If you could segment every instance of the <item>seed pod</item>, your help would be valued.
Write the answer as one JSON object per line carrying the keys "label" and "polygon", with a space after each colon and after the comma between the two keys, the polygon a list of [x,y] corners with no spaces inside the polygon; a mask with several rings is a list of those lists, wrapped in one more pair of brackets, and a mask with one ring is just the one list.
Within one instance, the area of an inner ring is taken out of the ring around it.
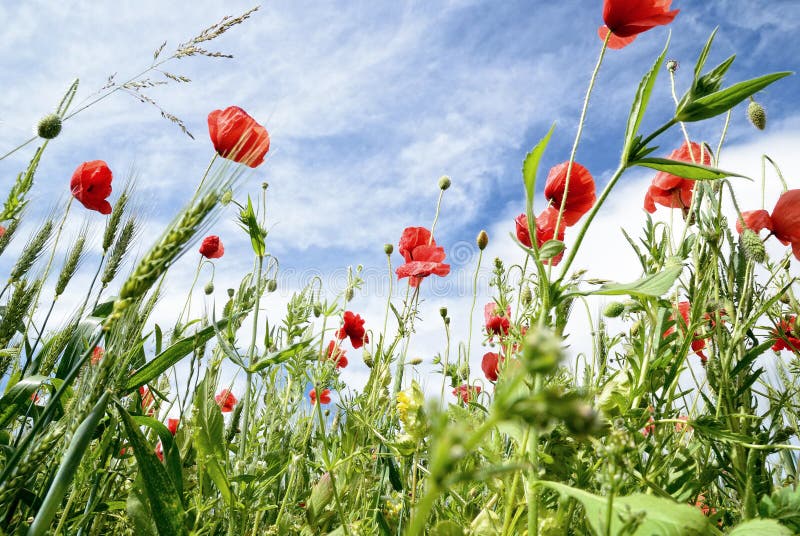
{"label": "seed pod", "polygon": [[676,72],[679,66],[679,62],[677,60],[671,59],[667,61],[666,66],[667,70],[671,73],[672,73]]}
{"label": "seed pod", "polygon": [[56,114],[49,114],[42,118],[37,125],[37,133],[39,137],[46,139],[52,139],[58,136],[62,128],[62,119]]}
{"label": "seed pod", "polygon": [[745,229],[740,236],[740,246],[746,258],[758,264],[763,263],[766,259],[766,251],[763,243],[757,234],[750,229]]}
{"label": "seed pod", "polygon": [[448,310],[446,306],[442,306],[439,310],[441,318],[446,318],[447,316]]}
{"label": "seed pod", "polygon": [[386,255],[391,255],[393,252],[393,245],[390,243],[386,243],[384,246],[384,251]]}
{"label": "seed pod", "polygon": [[451,185],[451,181],[450,177],[445,175],[446,176],[442,176],[439,180],[439,188],[444,191],[448,189]]}
{"label": "seed pod", "polygon": [[765,130],[767,118],[765,110],[762,105],[751,98],[751,100],[747,108],[747,116],[751,123],[759,130]]}

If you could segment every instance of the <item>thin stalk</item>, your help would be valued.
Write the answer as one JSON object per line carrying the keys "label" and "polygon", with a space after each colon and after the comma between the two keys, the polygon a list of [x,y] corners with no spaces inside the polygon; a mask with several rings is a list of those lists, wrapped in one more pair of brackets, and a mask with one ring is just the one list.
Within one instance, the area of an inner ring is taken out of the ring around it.
{"label": "thin stalk", "polygon": [[483,254],[483,250],[479,250],[479,256],[473,279],[473,293],[469,319],[469,326],[466,358],[469,363],[471,353],[471,341],[473,333],[473,317],[477,299],[478,287],[478,278]]}
{"label": "thin stalk", "polygon": [[256,285],[256,292],[251,343],[248,352],[248,369],[246,372],[246,386],[242,416],[241,441],[239,447],[239,457],[243,458],[246,453],[248,429],[249,425],[249,414],[251,410],[252,374],[250,369],[255,363],[255,352],[258,329],[258,315],[260,303],[261,291],[261,283],[264,256],[259,256]]}

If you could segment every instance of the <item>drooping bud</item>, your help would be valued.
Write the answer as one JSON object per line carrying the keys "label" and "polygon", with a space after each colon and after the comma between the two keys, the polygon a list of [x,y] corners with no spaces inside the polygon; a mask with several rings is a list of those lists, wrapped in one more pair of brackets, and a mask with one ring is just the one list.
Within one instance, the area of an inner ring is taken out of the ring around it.
{"label": "drooping bud", "polygon": [[315,303],[313,306],[313,313],[316,319],[317,318],[322,315],[322,305],[319,303]]}
{"label": "drooping bud", "polygon": [[365,348],[362,355],[364,363],[368,368],[372,368],[374,364],[374,362],[372,354]]}
{"label": "drooping bud", "polygon": [[214,286],[213,281],[209,281],[204,287],[204,291],[206,295],[211,295],[214,291]]}
{"label": "drooping bud", "polygon": [[58,136],[62,128],[62,119],[56,114],[49,114],[42,118],[37,125],[37,133],[39,137],[46,139],[52,139]]}
{"label": "drooping bud", "polygon": [[485,230],[481,230],[477,237],[477,240],[476,240],[479,250],[483,251],[487,247],[489,240],[488,234]]}
{"label": "drooping bud", "polygon": [[223,194],[220,199],[220,203],[224,206],[226,206],[232,201],[233,197],[233,193],[231,189],[227,189]]}
{"label": "drooping bud", "polygon": [[439,188],[444,191],[448,189],[451,185],[451,181],[450,177],[445,175],[446,176],[442,176],[439,180]]}
{"label": "drooping bud", "polygon": [[384,251],[386,255],[390,255],[393,253],[394,247],[393,249],[393,244],[389,243],[386,243],[384,246]]}
{"label": "drooping bud", "polygon": [[610,302],[606,307],[603,313],[605,317],[614,318],[619,317],[624,312],[625,308],[624,304],[620,302]]}
{"label": "drooping bud", "polygon": [[277,281],[274,279],[270,279],[267,283],[267,291],[271,293],[275,291],[277,288]]}
{"label": "drooping bud", "polygon": [[756,263],[761,264],[766,260],[766,251],[763,243],[757,234],[750,229],[745,229],[740,236],[740,246],[746,258]]}
{"label": "drooping bud", "polygon": [[330,475],[327,471],[321,476],[319,481],[313,487],[309,501],[308,508],[310,515],[315,519],[331,501],[334,493]]}
{"label": "drooping bud", "polygon": [[751,100],[747,108],[747,116],[751,123],[759,130],[765,130],[767,118],[765,110],[762,105],[751,98]]}

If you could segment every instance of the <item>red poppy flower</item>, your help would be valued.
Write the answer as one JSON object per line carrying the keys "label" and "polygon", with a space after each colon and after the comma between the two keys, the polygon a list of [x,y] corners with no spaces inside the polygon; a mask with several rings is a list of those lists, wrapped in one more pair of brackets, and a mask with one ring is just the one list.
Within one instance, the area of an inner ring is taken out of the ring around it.
{"label": "red poppy flower", "polygon": [[504,313],[497,305],[494,301],[493,301],[486,304],[484,310],[486,331],[491,335],[495,334],[500,335],[507,335],[509,331],[510,323],[509,319],[511,314],[510,306],[507,306],[507,311]]}
{"label": "red poppy flower", "polygon": [[174,436],[176,435],[178,427],[179,427],[180,419],[174,418],[169,418],[167,423],[167,427],[171,434]]}
{"label": "red poppy flower", "polygon": [[348,365],[348,360],[345,354],[345,351],[338,346],[334,341],[330,341],[327,350],[327,358],[335,361],[334,362],[335,368],[339,369],[344,368]]}
{"label": "red poppy flower", "polygon": [[162,462],[164,461],[164,457],[162,443],[159,441],[156,446],[154,451],[159,460]]}
{"label": "red poppy flower", "polygon": [[[537,244],[539,248],[546,242],[553,239],[555,234],[555,227],[558,217],[558,209],[551,206],[546,209],[535,220]],[[522,214],[515,219],[516,227],[516,234],[519,241],[524,245],[532,248],[530,235],[528,229],[528,222],[526,214]],[[554,266],[558,265],[563,257],[563,251],[551,259],[543,259],[542,262],[548,264],[552,262]],[[558,240],[564,241],[565,225],[559,225]]]}
{"label": "red poppy flower", "polygon": [[464,404],[468,403],[472,400],[476,399],[481,390],[481,386],[474,386],[466,384],[462,384],[453,390],[452,393],[455,396],[460,398]]}
{"label": "red poppy flower", "polygon": [[112,193],[112,172],[104,161],[100,160],[83,162],[75,171],[71,179],[70,186],[72,195],[88,209],[97,211],[105,215],[111,214],[112,210],[110,203],[106,200]]}
{"label": "red poppy flower", "polygon": [[437,246],[429,230],[422,227],[409,227],[404,230],[399,243],[399,251],[406,262],[395,270],[399,280],[409,276],[409,286],[418,287],[424,277],[431,275],[444,276],[450,273],[450,265],[441,263],[445,258],[444,247]]}
{"label": "red poppy flower", "polygon": [[97,365],[101,361],[104,356],[104,348],[97,346],[93,349],[90,361],[91,365]]}
{"label": "red poppy flower", "polygon": [[[644,207],[648,212],[652,213],[656,211],[655,203],[666,207],[688,209],[690,205],[695,181],[683,178],[661,171],[654,178],[645,196]],[[710,152],[693,141],[690,146],[685,143],[678,149],[672,152],[668,158],[674,160],[693,162],[700,164],[709,165],[711,161]]]}
{"label": "red poppy flower", "polygon": [[772,230],[773,225],[770,215],[766,210],[760,209],[761,210],[746,211],[741,213],[741,218],[736,221],[736,230],[740,235],[743,231],[744,226],[757,234],[763,229]]}
{"label": "red poppy flower", "polygon": [[775,342],[771,348],[775,351],[789,350],[792,351],[800,351],[800,338],[797,337],[798,333],[796,329],[796,316],[792,315],[787,319],[781,319],[777,327],[772,332],[772,337]]}
{"label": "red poppy flower", "polygon": [[202,256],[208,259],[213,259],[222,257],[224,254],[224,247],[218,236],[214,235],[210,235],[203,239],[199,251]]}
{"label": "red poppy flower", "polygon": [[654,419],[651,415],[648,420],[648,424],[641,430],[641,432],[644,437],[648,437],[651,434],[655,432],[655,423]]}
{"label": "red poppy flower", "polygon": [[233,411],[234,407],[237,403],[237,398],[228,390],[223,388],[220,393],[215,396],[215,400],[220,407],[220,410],[224,413]]}
{"label": "red poppy flower", "polygon": [[616,49],[622,48],[634,40],[637,35],[660,25],[665,25],[672,22],[679,10],[669,11],[671,4],[671,0],[605,0],[603,14],[605,25],[600,27],[598,33],[604,41],[609,30],[613,34],[608,43],[609,48]]}
{"label": "red poppy flower", "polygon": [[[707,356],[701,351],[707,346],[703,338],[694,333],[691,345],[692,350],[699,356],[702,364],[705,365],[707,361]],[[681,329],[686,329],[690,322],[690,303],[687,301],[680,301],[677,306],[680,315],[683,321]],[[663,336],[667,336],[675,331],[675,327],[671,327],[664,332]],[[669,318],[674,321],[674,316]],[[711,317],[706,314],[707,319]]]}
{"label": "red poppy flower", "polygon": [[[319,399],[319,403],[322,405],[330,404],[331,400],[330,393],[330,389],[325,388],[320,394]],[[316,390],[312,388],[309,393],[309,397],[312,404],[316,404],[317,398]]]}
{"label": "red poppy flower", "polygon": [[239,163],[245,164],[252,168],[259,166],[264,161],[264,157],[269,150],[270,140],[268,131],[243,110],[236,106],[231,106],[223,110],[213,110],[208,117],[208,124],[210,137],[215,149],[219,155]]}
{"label": "red poppy flower", "polygon": [[343,318],[343,326],[337,331],[337,338],[341,340],[349,336],[353,348],[357,349],[363,346],[365,342],[369,342],[368,336],[365,331],[364,326],[365,320],[358,315],[350,311],[345,311]]}
{"label": "red poppy flower", "polygon": [[[568,226],[574,225],[583,215],[591,209],[596,200],[595,183],[591,174],[586,168],[577,162],[573,162],[564,209],[562,216],[562,222]],[[546,198],[551,202],[551,206],[559,211],[565,194],[568,162],[564,162],[555,166],[549,171],[544,191]]]}
{"label": "red poppy flower", "polygon": [[[747,211],[740,214],[745,226],[757,233],[765,228],[771,231],[771,235],[775,236],[779,241],[785,245],[791,244],[794,256],[800,261],[800,188],[784,192],[777,201],[771,215],[764,210]],[[737,221],[736,228],[738,232],[742,232],[742,221]]]}
{"label": "red poppy flower", "polygon": [[6,228],[4,226],[0,226],[0,237],[4,236],[6,232]]}
{"label": "red poppy flower", "polygon": [[491,352],[487,352],[482,359],[481,367],[485,376],[489,381],[496,382],[498,378],[499,369],[499,365],[502,360],[498,353]]}

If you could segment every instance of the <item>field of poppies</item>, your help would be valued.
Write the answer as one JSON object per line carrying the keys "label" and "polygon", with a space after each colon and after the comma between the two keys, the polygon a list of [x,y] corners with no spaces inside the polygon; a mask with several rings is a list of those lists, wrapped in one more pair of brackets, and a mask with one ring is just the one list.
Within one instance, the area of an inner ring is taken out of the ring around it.
{"label": "field of poppies", "polygon": [[[800,309],[790,268],[800,260],[800,194],[779,164],[765,155],[762,181],[782,181],[782,194],[774,199],[736,198],[740,173],[717,168],[730,122],[746,118],[763,131],[767,115],[755,97],[791,72],[770,73],[734,84],[724,83],[734,59],[707,66],[714,33],[700,50],[684,95],[675,92],[676,61],[669,60],[669,41],[629,93],[632,100],[618,166],[603,185],[576,158],[591,97],[606,52],[632,45],[641,32],[662,30],[679,15],[668,0],[604,0],[596,66],[588,81],[572,151],[546,173],[538,171],[553,128],[534,145],[522,163],[518,216],[508,227],[526,255],[521,266],[493,259],[491,303],[471,305],[470,322],[481,322],[492,351],[484,353],[477,341],[452,341],[448,309],[439,311],[446,347],[427,349],[444,383],[427,393],[414,378],[419,359],[408,356],[421,302],[432,279],[451,277],[447,246],[435,241],[439,208],[452,179],[441,177],[434,221],[397,230],[398,243],[385,245],[391,291],[382,318],[369,318],[353,297],[363,284],[361,268],[349,270],[346,289],[333,296],[315,282],[293,295],[284,311],[266,310],[261,300],[276,289],[277,260],[269,253],[267,187],[249,192],[237,188],[254,168],[269,167],[270,135],[263,124],[236,105],[208,113],[209,163],[192,197],[155,241],[138,236],[133,192],[102,159],[74,164],[66,205],[39,223],[30,237],[18,236],[40,161],[79,112],[118,92],[140,97],[164,64],[192,56],[215,56],[205,45],[252,16],[227,17],[169,53],[159,48],[149,69],[125,82],[110,81],[92,102],[74,107],[77,80],[37,127],[37,136],[5,153],[31,150],[30,163],[9,187],[0,218],[0,255],[13,240],[25,241],[0,294],[0,532],[9,534],[386,535],[787,535],[800,533],[800,491],[797,486],[800,421]],[[588,230],[625,173],[647,167],[654,175],[641,203],[648,213],[673,211],[669,224],[648,219],[625,235],[641,264],[641,278],[631,282],[599,281],[574,263]],[[200,269],[225,260],[225,247],[211,225],[223,210],[233,215],[252,246],[252,268],[227,294],[195,279],[169,327],[152,321],[166,275],[182,254],[198,256]],[[87,261],[93,238],[85,226],[63,256],[56,253],[73,211],[86,211],[103,222],[97,263]],[[656,84],[671,84],[675,112],[651,132],[641,129]],[[606,308],[592,319],[592,333],[570,333],[568,319],[591,295],[604,297]],[[363,390],[346,386],[339,371],[359,360],[370,370]],[[698,122],[715,119],[722,127],[714,143],[692,138]],[[568,348],[576,338],[591,338],[592,353],[578,363]],[[69,318],[51,315],[59,297],[80,295]],[[491,236],[481,230],[474,243],[478,271]],[[74,292],[76,273],[92,274],[90,287]],[[231,369],[244,379],[241,390],[220,378]],[[780,256],[768,255],[765,241],[786,245]],[[469,369],[474,353],[482,353],[481,370]],[[160,109],[163,116],[185,130],[182,120]],[[668,132],[683,142],[669,148]],[[119,269],[130,258],[132,271]]]}

